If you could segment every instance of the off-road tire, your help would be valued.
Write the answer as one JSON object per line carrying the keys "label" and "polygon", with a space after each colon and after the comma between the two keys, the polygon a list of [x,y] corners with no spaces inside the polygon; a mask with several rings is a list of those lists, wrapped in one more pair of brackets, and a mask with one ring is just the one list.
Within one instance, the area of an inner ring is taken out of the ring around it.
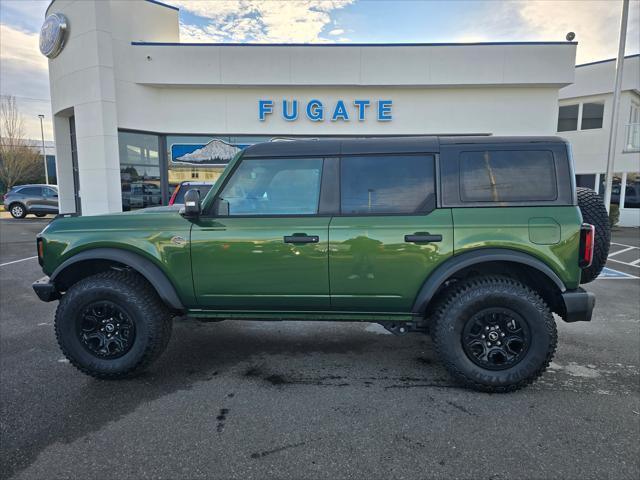
{"label": "off-road tire", "polygon": [[[88,277],[73,285],[61,298],[55,317],[55,330],[58,343],[63,353],[70,363],[85,374],[102,379],[118,379],[134,377],[144,371],[165,349],[170,339],[172,327],[172,316],[155,291],[144,278],[134,272],[118,271],[113,270]],[[77,326],[77,318],[85,306],[99,300],[107,300],[126,309],[135,325],[136,333],[132,346],[123,356],[111,359],[99,358],[88,351],[82,343]]]}
{"label": "off-road tire", "polygon": [[[545,371],[553,357],[557,343],[557,331],[553,316],[544,300],[534,291],[525,285],[511,278],[499,276],[483,276],[461,281],[449,290],[436,306],[431,332],[436,351],[447,369],[454,379],[466,387],[485,392],[499,393],[517,390],[531,383]],[[509,368],[501,370],[492,370],[480,367],[470,359],[463,347],[463,330],[466,323],[473,315],[485,308],[504,308],[514,311],[526,322],[530,332],[531,341],[521,360]]]}
{"label": "off-road tire", "polygon": [[592,189],[579,187],[577,190],[578,203],[584,222],[595,226],[595,240],[592,265],[582,270],[581,279],[580,283],[585,284],[595,280],[601,272],[606,263],[610,247],[611,233],[608,213],[607,212],[602,198]]}
{"label": "off-road tire", "polygon": [[12,217],[16,219],[21,219],[27,216],[27,210],[25,206],[19,202],[15,202],[9,206],[9,211]]}

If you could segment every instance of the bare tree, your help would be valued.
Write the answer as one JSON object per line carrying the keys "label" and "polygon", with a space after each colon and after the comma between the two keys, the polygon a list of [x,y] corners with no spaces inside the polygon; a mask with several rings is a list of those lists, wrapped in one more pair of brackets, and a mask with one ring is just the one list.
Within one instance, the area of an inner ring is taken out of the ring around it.
{"label": "bare tree", "polygon": [[9,96],[3,96],[0,100],[0,181],[7,190],[19,183],[32,178],[37,178],[42,167],[40,160],[41,156],[38,151],[24,136],[23,120],[18,108],[15,97]]}

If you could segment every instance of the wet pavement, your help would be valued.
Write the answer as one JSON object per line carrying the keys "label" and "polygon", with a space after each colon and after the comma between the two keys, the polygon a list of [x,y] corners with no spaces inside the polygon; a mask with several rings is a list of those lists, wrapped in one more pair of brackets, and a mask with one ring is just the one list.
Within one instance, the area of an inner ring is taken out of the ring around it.
{"label": "wet pavement", "polygon": [[[29,285],[42,275],[35,258],[11,263],[34,255],[34,236],[47,222],[42,220],[13,221],[0,219],[0,421],[0,478],[239,478],[579,478],[638,478],[640,471],[640,279],[600,279],[585,287],[597,294],[597,308],[592,323],[559,324],[559,348],[551,366],[537,383],[519,392],[503,395],[482,394],[457,387],[439,363],[429,337],[417,333],[396,338],[374,323],[223,322],[207,324],[185,319],[177,320],[168,349],[143,377],[110,383],[86,377],[68,364],[56,345],[52,324],[55,305],[39,302]],[[636,231],[617,233],[614,241],[631,246]]]}

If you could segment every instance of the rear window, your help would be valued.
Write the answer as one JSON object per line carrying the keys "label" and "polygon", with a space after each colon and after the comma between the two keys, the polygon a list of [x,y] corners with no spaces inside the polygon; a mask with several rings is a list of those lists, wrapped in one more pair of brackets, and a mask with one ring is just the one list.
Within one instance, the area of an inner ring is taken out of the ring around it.
{"label": "rear window", "polygon": [[342,157],[341,162],[341,213],[349,215],[384,214],[408,214],[427,213],[435,208],[434,156],[413,155],[380,155],[382,156]]}
{"label": "rear window", "polygon": [[193,189],[198,190],[200,194],[200,198],[203,199],[209,191],[213,185],[182,185],[178,191],[175,198],[174,203],[180,203],[180,204],[184,203],[184,197],[187,191]]}
{"label": "rear window", "polygon": [[549,201],[557,199],[557,184],[553,154],[549,151],[516,151],[490,150],[484,151],[461,152],[460,157],[460,193],[462,202],[510,202],[533,201]]}

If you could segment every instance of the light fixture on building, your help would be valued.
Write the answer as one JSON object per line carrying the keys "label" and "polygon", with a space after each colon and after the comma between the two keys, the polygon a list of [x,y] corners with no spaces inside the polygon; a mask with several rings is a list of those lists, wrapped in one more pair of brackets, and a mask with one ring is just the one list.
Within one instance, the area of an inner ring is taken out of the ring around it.
{"label": "light fixture on building", "polygon": [[566,36],[566,40],[570,42],[574,40],[576,35],[575,34],[574,32],[568,32]]}

